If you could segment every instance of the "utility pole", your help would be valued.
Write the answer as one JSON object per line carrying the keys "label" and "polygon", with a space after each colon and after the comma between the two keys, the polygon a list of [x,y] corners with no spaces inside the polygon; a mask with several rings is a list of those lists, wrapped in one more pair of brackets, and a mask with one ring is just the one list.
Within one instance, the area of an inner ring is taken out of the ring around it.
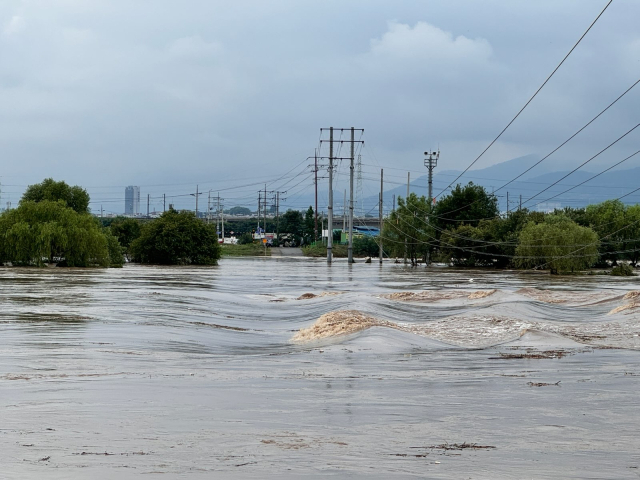
{"label": "utility pole", "polygon": [[[332,260],[333,234],[333,162],[335,158],[333,153],[334,135],[334,127],[329,128],[330,135],[329,144],[330,144],[329,165],[329,194],[328,217],[328,231],[327,254],[327,261],[330,265]],[[352,263],[353,259],[352,255],[353,199],[354,156],[354,147],[355,143],[359,143],[363,144],[364,142],[355,140],[355,131],[364,132],[364,129],[356,129],[351,126],[351,140],[340,140],[341,145],[343,142],[351,143],[350,170],[350,201],[349,240],[348,252],[349,256],[348,262]],[[348,129],[341,128],[341,133]],[[321,135],[325,129],[321,129]],[[321,143],[325,141],[321,139]]]}
{"label": "utility pole", "polygon": [[224,244],[224,207],[221,203],[224,199],[220,198],[219,192],[218,191],[217,198],[217,219],[216,232],[220,231],[219,230],[219,225],[221,225],[220,234],[221,232],[221,238]]}
{"label": "utility pole", "polygon": [[354,172],[355,150],[355,129],[351,126],[350,157],[350,193],[349,216],[349,227],[348,250],[348,262],[349,264],[353,263],[353,224],[354,202]]}
{"label": "utility pole", "polygon": [[333,231],[333,135],[334,137],[333,127],[330,127],[330,139],[329,168],[329,194],[328,217],[328,222],[327,259],[327,263],[330,265],[332,261]]}
{"label": "utility pole", "polygon": [[315,209],[314,232],[314,241],[317,242],[318,236],[318,174],[317,153],[317,149],[315,149],[315,205]]}
{"label": "utility pole", "polygon": [[199,187],[197,184],[196,188],[196,192],[194,195],[193,193],[189,195],[196,197],[195,198],[196,203],[195,206],[195,215],[197,219],[198,217],[198,199],[202,192],[199,192]]}
{"label": "utility pole", "polygon": [[379,233],[380,231],[379,238],[379,263],[382,264],[383,262],[383,243],[382,239],[383,221],[383,169],[381,169],[381,182],[379,198]]}
{"label": "utility pole", "polygon": [[[266,185],[265,183],[264,194],[264,238],[266,241],[266,230],[267,212],[267,194]],[[265,245],[266,247],[266,243],[264,241]]]}
{"label": "utility pole", "polygon": [[101,204],[101,221],[103,218],[103,208]]}
{"label": "utility pole", "polygon": [[[279,207],[281,198],[280,197],[281,194],[285,194],[288,192],[284,191],[277,191],[276,190],[274,198],[273,196],[272,198],[275,204],[276,234],[276,238],[279,243],[280,238],[279,237]],[[286,200],[284,197],[282,200]]]}
{"label": "utility pole", "polygon": [[433,175],[433,171],[437,166],[440,151],[437,152],[424,152],[425,157],[424,164],[428,171],[428,196],[430,207],[433,201],[432,189]]}
{"label": "utility pole", "polygon": [[[408,206],[408,198],[410,194],[410,172],[408,172],[407,189],[407,194],[405,200],[405,205]],[[407,240],[405,237],[404,261],[405,266],[407,263],[407,259],[408,247]]]}
{"label": "utility pole", "polygon": [[262,192],[260,191],[258,191],[259,196],[258,199],[258,223],[256,233],[260,234],[259,233],[260,227],[260,221],[261,207],[262,203],[261,196]]}
{"label": "utility pole", "polygon": [[[425,156],[427,156],[424,161],[424,165],[428,168],[428,188],[429,208],[429,212],[431,212],[433,205],[433,196],[432,192],[433,176],[433,170],[437,167],[437,163],[439,158],[439,150],[436,152],[425,152]],[[427,251],[426,266],[430,265],[430,249],[428,246]],[[430,214],[427,218],[427,224],[431,223],[430,222]]]}
{"label": "utility pole", "polygon": [[149,218],[149,202],[150,196],[148,193],[147,200],[147,218]]}
{"label": "utility pole", "polygon": [[396,196],[394,193],[393,197],[392,208],[392,212],[395,212],[396,200]]}
{"label": "utility pole", "polygon": [[344,191],[343,210],[343,227],[342,231],[346,233],[346,188]]}
{"label": "utility pole", "polygon": [[519,198],[519,210],[523,209],[522,208],[522,196],[520,193]]}
{"label": "utility pole", "polygon": [[509,192],[507,191],[506,195],[507,205],[506,210],[508,216],[509,213]]}

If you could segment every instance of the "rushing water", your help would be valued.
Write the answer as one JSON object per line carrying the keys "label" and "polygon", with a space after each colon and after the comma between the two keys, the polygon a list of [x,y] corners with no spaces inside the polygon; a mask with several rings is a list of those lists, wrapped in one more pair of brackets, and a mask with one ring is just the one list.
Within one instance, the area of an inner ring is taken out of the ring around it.
{"label": "rushing water", "polygon": [[[331,268],[319,259],[224,259],[218,268],[129,267],[105,270],[0,268],[0,479],[128,479],[144,474],[166,478],[466,478],[639,478],[640,312],[631,293],[640,289],[639,280],[592,276],[554,278],[542,273],[495,272],[431,268],[410,269],[397,265],[335,263]],[[378,327],[307,343],[292,343],[292,336],[328,312],[353,309],[399,327]],[[426,289],[431,296],[401,302],[388,294]],[[491,295],[472,301],[467,294],[496,289]],[[296,301],[302,293],[338,293]],[[492,448],[455,448],[463,443]]]}

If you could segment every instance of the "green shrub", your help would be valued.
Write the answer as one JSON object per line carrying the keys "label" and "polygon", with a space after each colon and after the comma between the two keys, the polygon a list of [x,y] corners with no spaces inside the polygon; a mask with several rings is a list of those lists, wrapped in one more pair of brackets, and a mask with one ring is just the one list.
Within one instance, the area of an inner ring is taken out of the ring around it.
{"label": "green shrub", "polygon": [[616,276],[634,276],[634,274],[632,266],[628,264],[624,263],[618,265],[612,268],[611,275]]}
{"label": "green shrub", "polygon": [[208,225],[198,219],[190,212],[178,212],[172,209],[163,214],[157,219],[142,225],[141,236],[131,243],[131,251],[134,261],[142,263],[170,265],[216,265],[221,255],[221,248],[219,244],[215,226]]}

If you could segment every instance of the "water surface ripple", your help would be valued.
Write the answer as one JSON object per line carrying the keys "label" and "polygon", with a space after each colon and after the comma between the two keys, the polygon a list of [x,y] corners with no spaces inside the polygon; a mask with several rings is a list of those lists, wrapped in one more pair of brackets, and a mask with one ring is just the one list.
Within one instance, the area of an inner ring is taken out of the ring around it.
{"label": "water surface ripple", "polygon": [[[329,268],[322,260],[290,258],[224,259],[218,267],[148,267],[127,265],[122,269],[0,269],[0,479],[129,479],[145,474],[168,478],[413,478],[640,478],[640,422],[636,414],[640,383],[640,299],[629,293],[640,290],[639,279],[594,276],[552,277],[544,273],[412,268],[396,265],[358,264],[351,266],[340,260]],[[314,324],[319,317],[340,310],[354,310],[392,324],[306,343],[292,343],[293,334]],[[424,297],[404,302],[391,294],[411,291]],[[495,290],[484,298],[468,299],[470,293]],[[307,292],[319,296],[297,300]]]}

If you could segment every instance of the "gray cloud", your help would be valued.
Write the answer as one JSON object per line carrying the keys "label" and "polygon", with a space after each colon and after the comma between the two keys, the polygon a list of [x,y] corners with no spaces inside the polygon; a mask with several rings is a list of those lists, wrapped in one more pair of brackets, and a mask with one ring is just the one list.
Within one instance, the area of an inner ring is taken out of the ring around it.
{"label": "gray cloud", "polygon": [[[0,176],[15,204],[23,186],[49,176],[93,187],[118,186],[90,191],[96,200],[119,199],[123,185],[140,184],[147,193],[186,193],[184,184],[202,183],[207,190],[283,173],[313,153],[321,126],[366,128],[364,156],[373,155],[378,163],[403,169],[420,170],[422,150],[441,146],[443,168],[463,168],[486,146],[542,82],[605,4],[599,1],[566,1],[511,2],[506,0],[441,2],[331,1],[315,3],[290,0],[229,2],[202,0],[178,3],[162,0],[152,2],[48,0],[23,2],[8,0],[0,5],[0,139],[4,160]],[[640,18],[640,3],[621,0],[614,3],[550,83],[478,167],[530,153],[544,154],[576,130],[640,76],[640,37],[633,19]],[[558,165],[572,165],[637,123],[640,92],[635,92],[557,156]],[[637,134],[610,156],[618,158],[637,144]]]}

